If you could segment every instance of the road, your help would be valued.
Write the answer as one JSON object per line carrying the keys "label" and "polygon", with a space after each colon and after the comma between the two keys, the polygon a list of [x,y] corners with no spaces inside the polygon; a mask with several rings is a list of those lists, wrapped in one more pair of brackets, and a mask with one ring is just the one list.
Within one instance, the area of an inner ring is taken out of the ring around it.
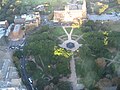
{"label": "road", "polygon": [[[26,68],[26,62],[25,57],[21,57],[20,61],[21,69],[21,74],[23,82],[27,83],[26,84],[26,86],[27,90],[35,90],[36,89],[30,81],[29,78],[30,78],[27,73]],[[22,43],[26,41],[26,37],[27,38],[32,34],[39,30],[40,30],[41,26],[40,24],[38,28],[37,26],[35,29],[28,33],[26,35],[24,38],[18,41],[10,41],[9,46],[17,46]],[[41,16],[45,18],[42,18],[43,20],[47,17],[45,16]],[[46,23],[42,24],[45,25],[45,24]]]}
{"label": "road", "polygon": [[26,87],[28,90],[34,90],[34,88],[32,84],[29,80],[28,78],[29,78],[27,74],[26,68],[25,65],[26,64],[25,59],[23,56],[20,60],[21,68],[21,73],[23,74],[21,74],[23,81],[27,84]]}

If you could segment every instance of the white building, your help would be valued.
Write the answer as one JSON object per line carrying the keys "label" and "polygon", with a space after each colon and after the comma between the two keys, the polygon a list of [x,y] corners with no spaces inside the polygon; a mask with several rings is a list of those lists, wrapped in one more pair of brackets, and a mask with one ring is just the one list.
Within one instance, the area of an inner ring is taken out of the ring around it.
{"label": "white building", "polygon": [[0,21],[0,28],[7,28],[9,25],[7,21],[7,20],[3,21]]}
{"label": "white building", "polygon": [[112,21],[116,21],[120,20],[120,17],[119,16],[111,15],[103,14],[101,15],[88,15],[88,19],[91,20],[95,21],[97,20],[104,21],[108,21],[106,20],[110,21],[108,20]]}

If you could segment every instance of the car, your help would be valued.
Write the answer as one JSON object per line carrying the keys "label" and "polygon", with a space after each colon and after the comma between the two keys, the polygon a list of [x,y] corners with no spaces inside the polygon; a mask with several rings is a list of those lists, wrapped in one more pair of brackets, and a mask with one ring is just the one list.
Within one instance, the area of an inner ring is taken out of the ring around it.
{"label": "car", "polygon": [[25,40],[27,38],[25,36],[21,39]]}
{"label": "car", "polygon": [[33,83],[33,80],[29,77],[28,79],[31,84]]}
{"label": "car", "polygon": [[21,68],[25,68],[22,66],[21,64]]}
{"label": "car", "polygon": [[25,42],[21,43],[23,44],[19,44],[19,47],[23,47],[25,44]]}
{"label": "car", "polygon": [[18,49],[21,51],[23,51],[23,48]]}
{"label": "car", "polygon": [[19,47],[17,46],[16,45],[15,49],[19,50]]}
{"label": "car", "polygon": [[15,46],[10,46],[9,49],[15,49]]}

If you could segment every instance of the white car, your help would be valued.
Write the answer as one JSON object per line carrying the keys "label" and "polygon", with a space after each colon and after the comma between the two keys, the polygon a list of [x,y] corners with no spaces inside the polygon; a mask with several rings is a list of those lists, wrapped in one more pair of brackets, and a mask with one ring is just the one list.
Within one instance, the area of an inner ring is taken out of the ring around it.
{"label": "white car", "polygon": [[33,82],[31,78],[28,78],[29,81],[32,85]]}
{"label": "white car", "polygon": [[25,42],[21,43],[23,44],[19,44],[20,47],[23,47],[25,44]]}

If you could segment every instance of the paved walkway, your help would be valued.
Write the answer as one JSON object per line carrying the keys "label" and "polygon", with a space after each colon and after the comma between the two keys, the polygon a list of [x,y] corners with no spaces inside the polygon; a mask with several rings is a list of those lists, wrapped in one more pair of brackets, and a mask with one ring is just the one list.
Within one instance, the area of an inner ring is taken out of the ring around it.
{"label": "paved walkway", "polygon": [[70,82],[72,82],[73,88],[73,90],[76,90],[77,86],[76,88],[77,84],[77,78],[76,74],[75,61],[74,56],[72,56],[72,60],[71,58],[70,63],[71,75],[69,79]]}
{"label": "paved walkway", "polygon": [[[82,44],[80,44],[77,42],[80,38],[81,40],[83,35],[79,36],[75,35],[77,36],[77,39],[76,40],[72,40],[73,27],[70,32],[69,34],[65,28],[64,26],[63,29],[66,35],[64,35],[68,38],[66,39],[68,40],[64,39],[65,37],[62,38],[61,36],[57,38],[60,39],[63,43],[59,46],[65,48],[68,50],[72,50],[70,51],[73,52],[77,50],[81,45],[82,47]],[[72,60],[71,58],[70,63],[71,74],[69,79],[67,80],[71,82],[73,86],[73,90],[78,90],[77,87],[78,84],[77,83],[76,68],[75,65],[76,67],[75,63],[75,59],[73,54],[72,56]],[[67,48],[66,44],[68,44],[66,43],[70,42],[74,43],[75,47],[74,45],[74,48]],[[64,36],[63,34],[62,36]]]}
{"label": "paved walkway", "polygon": [[[6,49],[8,48],[4,46],[0,46],[0,65],[2,76],[0,80],[0,89],[1,90],[1,88],[11,88],[11,86],[14,90],[15,87],[19,89],[19,90],[23,89],[21,88],[24,87],[21,83],[18,73],[16,70],[16,66],[15,68],[13,61],[12,63],[12,52]],[[19,80],[15,83],[13,83],[12,79],[13,80]],[[25,90],[27,89],[22,88]]]}
{"label": "paved walkway", "polygon": [[[72,39],[72,34],[74,29],[72,28],[70,32],[67,31],[65,26],[64,28],[63,26],[63,29],[67,37],[67,39],[66,41],[63,37],[62,39],[61,36],[57,38],[60,39],[62,42],[62,44],[58,45],[61,47],[66,49],[67,50],[73,51],[73,52],[77,50],[78,48],[82,46],[82,44],[80,44],[76,41],[82,38],[80,35],[80,37],[76,35],[78,38],[75,40]],[[72,43],[74,46],[71,48],[70,49],[67,45],[68,43]],[[62,36],[63,36],[63,35],[62,34]]]}

